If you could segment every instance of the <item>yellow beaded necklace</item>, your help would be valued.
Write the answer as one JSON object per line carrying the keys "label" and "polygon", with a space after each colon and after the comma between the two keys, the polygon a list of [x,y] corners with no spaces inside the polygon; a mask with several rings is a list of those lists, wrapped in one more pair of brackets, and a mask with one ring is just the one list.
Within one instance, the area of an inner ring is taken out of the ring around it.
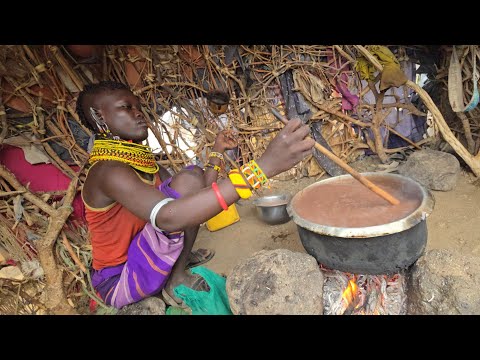
{"label": "yellow beaded necklace", "polygon": [[144,145],[122,140],[105,140],[95,139],[93,147],[90,155],[89,162],[92,166],[95,162],[101,161],[110,160],[123,162],[140,171],[152,174],[158,172],[159,168],[158,164],[155,161],[155,159],[150,147]]}

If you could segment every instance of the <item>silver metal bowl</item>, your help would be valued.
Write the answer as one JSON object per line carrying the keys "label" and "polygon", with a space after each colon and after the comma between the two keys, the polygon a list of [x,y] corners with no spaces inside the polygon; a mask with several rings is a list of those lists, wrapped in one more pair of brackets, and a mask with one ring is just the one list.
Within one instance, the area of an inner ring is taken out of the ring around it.
{"label": "silver metal bowl", "polygon": [[290,217],[286,209],[291,197],[286,194],[279,194],[277,195],[273,195],[261,197],[253,200],[253,204],[255,205],[257,210],[257,214],[260,219],[268,224],[273,225],[282,224],[290,221]]}

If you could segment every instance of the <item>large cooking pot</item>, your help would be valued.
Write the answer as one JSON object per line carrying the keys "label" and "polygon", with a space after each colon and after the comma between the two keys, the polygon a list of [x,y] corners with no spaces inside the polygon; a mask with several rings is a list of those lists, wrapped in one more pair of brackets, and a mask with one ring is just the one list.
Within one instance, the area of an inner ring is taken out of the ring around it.
{"label": "large cooking pot", "polygon": [[[395,174],[363,173],[367,178],[373,182],[380,180],[394,182],[402,190],[420,199],[420,205],[408,215],[398,220],[386,224],[364,227],[336,227],[314,223],[301,217],[295,209],[296,201],[302,191],[296,194],[288,204],[287,211],[297,226],[302,243],[307,253],[315,257],[318,262],[329,268],[357,274],[388,274],[395,273],[410,266],[420,257],[425,249],[427,241],[427,233],[426,218],[432,212],[434,205],[434,198],[430,192],[411,178]],[[342,175],[317,182],[305,188],[305,190],[317,187],[328,182],[334,182],[347,178],[351,178],[351,175]],[[364,191],[369,191],[366,187]]]}

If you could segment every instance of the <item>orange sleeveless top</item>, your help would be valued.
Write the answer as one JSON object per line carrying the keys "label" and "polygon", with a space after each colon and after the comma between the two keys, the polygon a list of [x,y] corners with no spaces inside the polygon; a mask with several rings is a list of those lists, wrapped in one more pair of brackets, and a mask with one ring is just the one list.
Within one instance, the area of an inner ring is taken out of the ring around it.
{"label": "orange sleeveless top", "polygon": [[[100,270],[106,267],[115,266],[126,262],[128,249],[131,242],[136,234],[145,226],[147,222],[133,214],[119,203],[116,202],[104,208],[94,208],[88,205],[83,198],[82,192],[82,199],[85,205],[85,214],[91,241],[93,262],[92,266],[96,270]],[[144,179],[139,176],[143,181],[156,187],[160,186],[161,182],[158,172],[156,173],[154,179],[150,181]]]}

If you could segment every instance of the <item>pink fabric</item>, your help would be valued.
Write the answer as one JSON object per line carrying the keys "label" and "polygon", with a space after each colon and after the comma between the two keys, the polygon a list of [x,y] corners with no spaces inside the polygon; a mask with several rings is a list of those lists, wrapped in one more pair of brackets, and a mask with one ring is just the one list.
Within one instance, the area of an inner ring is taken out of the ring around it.
{"label": "pink fabric", "polygon": [[[339,81],[336,82],[336,87],[338,91],[342,94],[342,110],[353,110],[358,106],[359,100],[358,96],[351,94],[347,86],[343,83]],[[344,75],[346,74],[342,74],[342,76]]]}
{"label": "pink fabric", "polygon": [[329,73],[334,76],[341,67],[342,69],[335,81],[336,88],[338,92],[342,94],[342,110],[354,110],[357,106],[359,102],[359,99],[357,95],[351,94],[346,84],[348,83],[348,74],[345,72],[350,71],[350,64],[342,68],[343,65],[346,63],[346,60],[342,62],[342,58],[337,57],[334,64],[333,61],[334,59],[331,53],[327,57],[328,63],[332,62]]}
{"label": "pink fabric", "polygon": [[[57,191],[66,190],[71,180],[52,164],[39,164],[33,165],[27,162],[22,149],[12,146],[4,144],[0,149],[0,163],[7,167],[23,185],[29,183],[29,189],[35,192],[40,191]],[[85,223],[85,212],[84,205],[79,192],[76,196],[72,205],[74,209],[72,216],[75,219]],[[70,166],[75,171],[79,170],[79,166]]]}

